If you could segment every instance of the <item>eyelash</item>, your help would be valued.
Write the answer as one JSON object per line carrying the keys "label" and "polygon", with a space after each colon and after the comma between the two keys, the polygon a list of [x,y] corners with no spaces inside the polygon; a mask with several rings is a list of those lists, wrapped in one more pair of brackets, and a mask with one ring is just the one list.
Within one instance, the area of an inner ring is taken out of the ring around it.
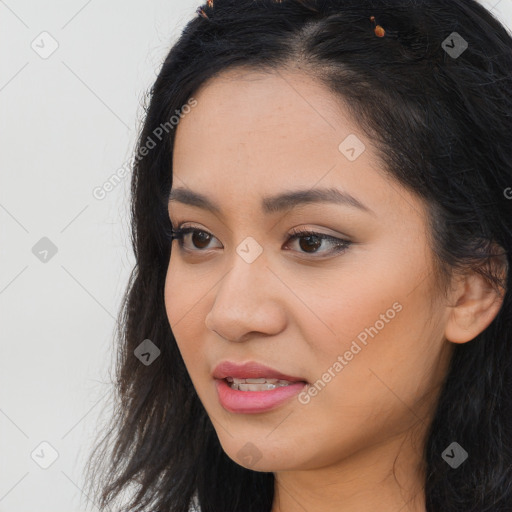
{"label": "eyelash", "polygon": [[[335,248],[324,253],[313,253],[301,252],[301,254],[309,255],[315,257],[314,254],[338,254],[347,250],[352,243],[351,241],[331,236],[326,234],[298,228],[296,228],[291,230],[287,243],[302,238],[314,236],[323,241],[329,241],[335,244]],[[190,233],[194,233],[198,232],[205,233],[215,238],[212,234],[205,230],[193,227],[189,227],[181,228],[179,227],[175,230],[172,228],[168,236],[171,242],[175,239],[178,240],[179,246],[181,250],[189,252],[202,252],[208,249],[188,249],[183,247],[184,236]]]}

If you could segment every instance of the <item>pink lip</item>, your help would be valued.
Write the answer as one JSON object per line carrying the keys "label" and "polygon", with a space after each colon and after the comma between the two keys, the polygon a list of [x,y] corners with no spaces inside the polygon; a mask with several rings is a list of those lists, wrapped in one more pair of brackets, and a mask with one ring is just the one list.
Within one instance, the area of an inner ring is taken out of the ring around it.
{"label": "pink lip", "polygon": [[216,366],[213,372],[213,377],[217,379],[225,379],[226,377],[245,378],[276,378],[282,380],[286,380],[291,382],[295,382],[299,381],[306,382],[306,380],[300,377],[296,377],[285,374],[271,368],[252,361],[247,362],[243,364],[239,364],[229,361],[224,361]]}
{"label": "pink lip", "polygon": [[276,408],[284,402],[296,395],[306,386],[309,385],[305,382],[299,382],[267,391],[245,391],[235,390],[231,388],[226,380],[222,379],[215,379],[215,383],[218,394],[219,400],[223,408],[230,412],[250,414],[265,412]]}
{"label": "pink lip", "polygon": [[[305,379],[288,375],[268,367],[252,361],[242,364],[237,364],[230,361],[225,361],[216,366],[213,373],[220,403],[222,407],[230,412],[251,414],[272,410],[300,392],[304,387],[308,385]],[[243,378],[274,378],[293,382],[293,384],[279,387],[266,391],[242,391],[232,389],[225,379],[226,377]]]}

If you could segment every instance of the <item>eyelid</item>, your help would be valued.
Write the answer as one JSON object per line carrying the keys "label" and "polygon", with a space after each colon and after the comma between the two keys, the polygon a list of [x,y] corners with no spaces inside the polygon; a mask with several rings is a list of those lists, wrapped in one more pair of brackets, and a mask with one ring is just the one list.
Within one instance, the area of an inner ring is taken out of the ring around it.
{"label": "eyelid", "polygon": [[[312,233],[328,237],[347,242],[354,243],[348,235],[331,231],[332,232],[327,232],[321,231],[329,228],[313,228],[306,225],[300,225],[290,229],[284,236],[284,241],[286,241],[293,235],[301,234],[305,232]],[[185,221],[181,222],[176,222],[177,227],[173,229],[177,231],[190,228],[205,232],[211,235],[215,238],[217,238],[207,229],[190,222]],[[176,224],[170,223],[174,226]]]}
{"label": "eyelid", "polygon": [[[316,228],[308,228],[303,226],[299,226],[291,229],[286,235],[285,242],[292,243],[301,238],[305,238],[309,236],[317,236],[322,242],[326,241],[331,243],[335,246],[331,250],[310,253],[301,251],[291,251],[303,255],[302,258],[313,260],[329,259],[345,252],[354,242],[343,235],[339,236],[331,235],[320,231],[316,231]],[[178,239],[180,249],[190,254],[209,253],[210,249],[189,249],[183,246],[183,237],[195,231],[206,233],[215,239],[218,240],[210,231],[201,227],[186,222],[182,222],[177,228],[172,230],[171,240]],[[287,246],[285,250],[290,250]]]}
{"label": "eyelid", "polygon": [[325,232],[324,230],[329,228],[313,228],[306,225],[302,225],[297,227],[292,228],[287,235],[300,234],[304,232],[309,232],[313,233],[327,237],[348,242],[351,242],[350,237],[341,233],[333,232],[332,230],[328,230],[331,232]]}

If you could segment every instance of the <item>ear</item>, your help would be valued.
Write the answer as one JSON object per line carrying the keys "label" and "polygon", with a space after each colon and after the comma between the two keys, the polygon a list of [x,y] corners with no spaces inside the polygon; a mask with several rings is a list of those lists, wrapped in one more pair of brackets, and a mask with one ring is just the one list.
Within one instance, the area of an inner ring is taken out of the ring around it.
{"label": "ear", "polygon": [[[486,278],[474,270],[470,270],[467,274],[455,278],[456,285],[452,288],[453,293],[454,305],[448,307],[448,318],[445,329],[445,336],[447,340],[456,343],[465,343],[472,340],[489,326],[498,313],[502,305],[505,293],[503,289],[495,290]],[[505,279],[508,271],[508,263],[506,258],[502,253],[501,257],[496,256],[492,258],[492,263],[499,265],[501,278]]]}

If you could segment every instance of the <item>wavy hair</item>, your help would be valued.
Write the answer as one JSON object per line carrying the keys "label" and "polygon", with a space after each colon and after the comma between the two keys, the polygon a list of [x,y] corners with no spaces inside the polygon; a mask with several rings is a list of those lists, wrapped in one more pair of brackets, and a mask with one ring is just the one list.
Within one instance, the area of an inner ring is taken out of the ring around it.
{"label": "wavy hair", "polygon": [[[297,68],[313,77],[343,101],[377,149],[386,173],[428,202],[429,240],[443,284],[455,272],[471,269],[482,274],[504,297],[501,309],[491,324],[471,342],[456,345],[424,447],[426,504],[428,512],[510,512],[512,508],[512,314],[509,267],[512,236],[512,37],[494,16],[475,0],[215,0],[202,6],[203,12],[190,20],[170,50],[148,95],[132,168],[131,201],[132,244],[136,260],[119,314],[115,340],[117,353],[114,415],[87,462],[87,483],[103,511],[133,485],[134,491],[123,511],[187,512],[195,495],[203,512],[270,512],[274,493],[274,473],[252,471],[237,464],[224,453],[210,420],[193,387],[167,319],[164,301],[164,284],[171,251],[170,226],[167,204],[173,176],[172,160],[175,130],[171,117],[184,115],[186,103],[217,74],[236,67],[269,72]],[[454,439],[469,452],[469,458],[455,471],[440,456]],[[144,339],[150,339],[162,353],[150,366],[143,365],[133,353]],[[469,43],[462,55],[450,54],[445,42],[455,31]],[[386,29],[385,37],[376,37],[371,15]]]}

